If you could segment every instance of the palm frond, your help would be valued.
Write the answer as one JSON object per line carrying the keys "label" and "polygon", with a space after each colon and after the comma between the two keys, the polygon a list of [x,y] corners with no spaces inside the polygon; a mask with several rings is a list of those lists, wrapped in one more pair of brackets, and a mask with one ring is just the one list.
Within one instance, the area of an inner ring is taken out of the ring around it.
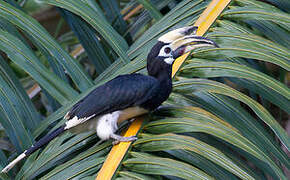
{"label": "palm frond", "polygon": [[[287,179],[285,168],[289,170],[290,166],[288,155],[290,143],[289,137],[283,127],[288,121],[290,93],[286,76],[290,68],[289,41],[289,30],[290,18],[286,0],[237,0],[230,4],[211,27],[201,28],[199,33],[204,33],[218,44],[220,48],[201,48],[194,51],[180,62],[181,67],[175,76],[173,92],[164,105],[154,112],[134,122],[134,134],[141,128],[137,140],[114,165],[118,170],[111,169],[114,179]],[[162,34],[173,29],[197,23],[200,27],[206,19],[197,19],[209,5],[219,1],[185,0],[178,3],[174,1],[108,1],[100,3],[92,0],[74,1],[41,0],[41,2],[59,8],[75,34],[68,33],[57,39],[53,38],[42,25],[20,9],[14,1],[9,0],[0,3],[0,50],[6,54],[0,58],[0,122],[6,132],[0,131],[1,138],[7,136],[18,152],[0,151],[0,166],[3,167],[16,155],[32,144],[35,140],[63,124],[65,113],[78,101],[99,85],[121,74],[138,72],[145,73],[146,57],[150,49]],[[68,132],[53,140],[46,147],[29,157],[8,174],[0,174],[2,179],[95,179],[112,148],[111,141],[100,142],[93,131],[76,135]],[[15,75],[9,62],[12,62],[25,73],[26,78],[32,79],[54,100],[60,103],[59,108],[51,113],[43,112],[43,103],[36,97],[29,99],[21,83],[24,79]],[[81,44],[86,52],[75,60],[67,51]],[[92,67],[96,72],[91,78],[84,69]],[[127,17],[126,12],[135,11]],[[86,58],[90,59],[87,66]]]}

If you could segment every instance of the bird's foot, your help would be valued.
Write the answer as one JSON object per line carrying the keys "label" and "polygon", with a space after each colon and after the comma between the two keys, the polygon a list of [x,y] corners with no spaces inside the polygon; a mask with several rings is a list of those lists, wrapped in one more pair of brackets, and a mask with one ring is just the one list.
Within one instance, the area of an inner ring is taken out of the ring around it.
{"label": "bird's foot", "polygon": [[125,137],[114,134],[113,133],[110,137],[115,140],[111,143],[114,145],[119,144],[121,142],[127,142],[134,141],[138,139],[136,136]]}
{"label": "bird's foot", "polygon": [[133,118],[127,121],[130,123],[132,123],[135,119],[136,118]]}

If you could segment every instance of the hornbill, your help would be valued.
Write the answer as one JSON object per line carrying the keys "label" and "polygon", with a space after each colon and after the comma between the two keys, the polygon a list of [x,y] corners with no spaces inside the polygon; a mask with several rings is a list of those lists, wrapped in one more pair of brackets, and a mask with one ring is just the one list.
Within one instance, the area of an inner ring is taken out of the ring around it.
{"label": "hornbill", "polygon": [[2,172],[7,172],[18,162],[22,159],[28,156],[40,148],[65,131],[71,129],[84,128],[88,130],[96,130],[97,135],[101,140],[114,139],[116,143],[123,141],[132,141],[138,138],[134,136],[128,137],[123,137],[115,134],[118,128],[118,124],[124,121],[149,112],[155,109],[163,103],[169,96],[172,90],[172,81],[171,76],[172,70],[172,66],[176,58],[196,48],[206,46],[218,47],[213,41],[204,37],[195,35],[198,27],[194,26],[192,27],[185,27],[173,30],[160,37],[157,42],[153,47],[147,57],[147,67],[148,75],[134,73],[134,74],[121,75],[106,83],[96,88],[85,97],[75,104],[69,112],[63,117],[67,120],[65,124],[61,126],[52,132],[46,135],[25,151],[3,169]]}

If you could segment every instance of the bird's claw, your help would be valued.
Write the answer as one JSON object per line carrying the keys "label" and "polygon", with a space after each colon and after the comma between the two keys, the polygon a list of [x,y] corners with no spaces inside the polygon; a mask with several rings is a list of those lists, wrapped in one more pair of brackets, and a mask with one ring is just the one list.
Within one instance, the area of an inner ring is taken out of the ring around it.
{"label": "bird's claw", "polygon": [[116,145],[120,143],[121,142],[127,142],[134,141],[138,139],[136,136],[133,136],[125,137],[114,134],[113,135],[112,133],[111,138],[115,140],[111,143],[114,145]]}
{"label": "bird's claw", "polygon": [[127,121],[130,123],[132,123],[135,119],[136,118],[133,118]]}

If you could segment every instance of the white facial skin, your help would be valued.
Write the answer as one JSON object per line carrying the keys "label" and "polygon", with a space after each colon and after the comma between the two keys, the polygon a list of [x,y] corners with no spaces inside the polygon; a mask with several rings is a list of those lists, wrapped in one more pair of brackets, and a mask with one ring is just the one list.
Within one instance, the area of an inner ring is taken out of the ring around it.
{"label": "white facial skin", "polygon": [[158,56],[160,57],[164,57],[165,58],[164,60],[166,63],[171,65],[172,64],[174,60],[172,54],[172,49],[170,45],[166,45],[164,46],[163,46],[159,52]]}
{"label": "white facial skin", "polygon": [[[158,39],[158,41],[168,44],[168,45],[163,46],[159,52],[158,56],[163,58],[165,63],[172,65],[175,59],[173,59],[173,51],[177,50],[180,47],[184,47],[182,54],[183,52],[183,54],[197,48],[210,46],[217,47],[217,46],[214,42],[210,40],[196,35],[197,27],[193,27],[189,26],[188,27],[184,27],[182,28],[176,29],[165,34]],[[195,42],[199,42],[200,43],[195,43]]]}
{"label": "white facial skin", "polygon": [[[177,29],[176,29],[165,34],[157,40],[166,43],[171,43],[178,39],[183,37],[184,36],[184,32],[188,30],[189,28],[193,28],[191,27],[185,27]],[[164,57],[164,61],[171,66],[174,61],[172,54],[173,48],[171,45],[164,45],[159,52],[158,56],[160,57]]]}

